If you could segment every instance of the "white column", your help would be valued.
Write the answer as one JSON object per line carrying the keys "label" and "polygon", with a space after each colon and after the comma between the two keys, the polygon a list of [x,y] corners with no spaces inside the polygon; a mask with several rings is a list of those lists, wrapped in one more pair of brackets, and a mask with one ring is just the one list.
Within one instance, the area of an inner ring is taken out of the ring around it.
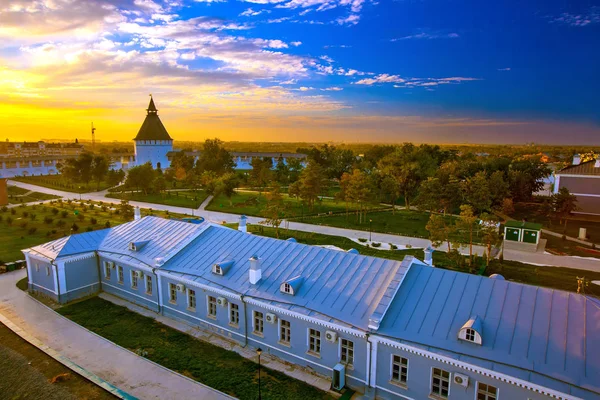
{"label": "white column", "polygon": [[[370,363],[370,367],[369,386],[376,387],[376,383],[377,361],[377,354],[378,342],[374,340],[371,343],[371,337],[370,336],[368,342],[370,349],[369,353],[368,351],[367,363],[371,362]],[[367,366],[368,368],[368,363]]]}
{"label": "white column", "polygon": [[55,280],[57,279],[58,280],[57,293],[59,294],[63,294],[67,292],[66,283],[65,262],[58,262],[56,265],[56,275]]}

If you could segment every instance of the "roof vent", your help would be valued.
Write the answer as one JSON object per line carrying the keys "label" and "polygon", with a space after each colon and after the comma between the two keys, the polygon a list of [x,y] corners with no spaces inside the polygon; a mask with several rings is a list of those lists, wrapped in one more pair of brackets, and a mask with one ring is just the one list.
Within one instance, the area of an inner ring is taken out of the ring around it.
{"label": "roof vent", "polygon": [[573,156],[572,165],[579,165],[581,161],[581,158],[579,154],[576,154]]}
{"label": "roof vent", "polygon": [[221,276],[225,275],[234,263],[234,261],[232,260],[228,260],[226,261],[222,261],[214,264],[212,270],[213,273]]}
{"label": "roof vent", "polygon": [[132,251],[140,251],[149,241],[150,240],[146,240],[144,241],[130,242],[128,248]]}
{"label": "roof vent", "polygon": [[302,285],[304,281],[304,278],[300,276],[296,276],[296,277],[290,279],[284,282],[280,285],[280,290],[281,292],[286,294],[295,295]]}
{"label": "roof vent", "polygon": [[165,263],[165,259],[162,257],[158,257],[154,259],[155,263],[156,268],[157,267],[161,267]]}
{"label": "roof vent", "polygon": [[460,329],[458,335],[458,339],[461,340],[466,341],[480,345],[482,345],[482,325],[481,321],[478,316],[470,318]]}
{"label": "roof vent", "polygon": [[285,241],[296,243],[297,241],[295,238],[291,237],[289,238]]}
{"label": "roof vent", "polygon": [[347,253],[352,254],[360,254],[359,251],[353,248],[352,248],[348,250],[347,249]]}

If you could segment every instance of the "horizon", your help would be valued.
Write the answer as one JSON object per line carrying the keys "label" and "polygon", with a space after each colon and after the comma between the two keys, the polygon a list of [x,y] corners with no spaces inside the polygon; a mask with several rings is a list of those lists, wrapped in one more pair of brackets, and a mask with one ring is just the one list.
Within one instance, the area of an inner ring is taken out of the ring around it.
{"label": "horizon", "polygon": [[384,2],[361,0],[188,1],[138,0],[97,0],[74,5],[65,0],[45,1],[19,0],[0,6],[0,106],[4,117],[0,123],[5,138],[14,141],[37,141],[41,136],[67,140],[91,138],[90,125],[93,121],[99,143],[134,138],[143,121],[150,94],[154,95],[160,118],[175,141],[201,141],[211,137],[243,142],[392,144],[406,142],[457,145],[527,144],[533,142],[548,145],[600,145],[599,53],[591,51],[600,38],[600,7],[586,1],[568,5],[558,1],[486,5],[472,1]]}

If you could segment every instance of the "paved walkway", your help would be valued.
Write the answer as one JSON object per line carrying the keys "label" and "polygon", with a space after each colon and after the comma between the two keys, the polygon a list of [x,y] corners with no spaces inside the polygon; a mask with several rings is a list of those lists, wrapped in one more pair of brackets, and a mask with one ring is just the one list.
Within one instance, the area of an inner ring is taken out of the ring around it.
{"label": "paved walkway", "polygon": [[[503,259],[539,265],[555,266],[600,272],[600,259],[563,256],[539,253],[532,253],[513,250],[506,250]],[[296,222],[283,221],[282,227],[305,232],[312,232],[351,238],[368,238],[369,233],[364,231],[339,228]],[[431,244],[430,240],[424,239],[372,232],[372,239],[378,242],[408,245],[417,248],[425,248]],[[234,223],[239,221],[239,215],[213,211],[208,211],[204,209],[208,203],[208,198],[199,208],[193,210],[194,215],[203,217],[207,220],[216,223]],[[65,192],[16,181],[8,181],[9,184],[36,191],[61,196],[68,199],[79,199],[80,195],[76,193]],[[143,208],[149,208],[183,214],[192,214],[192,209],[144,202],[130,201],[131,205]],[[105,198],[104,191],[81,194],[81,198],[87,200],[101,201],[107,203],[119,204],[120,199]],[[265,218],[248,216],[247,223],[256,225]],[[480,255],[484,254],[484,247],[474,245],[473,252]],[[468,254],[468,247],[463,247],[460,252]],[[446,245],[440,247],[437,251],[445,251]],[[357,248],[360,252],[360,247],[357,243]]]}
{"label": "paved walkway", "polygon": [[16,282],[26,276],[26,269],[0,275],[0,314],[21,330],[43,343],[69,360],[114,386],[140,399],[162,399],[160,400],[198,398],[212,400],[222,400],[233,398],[160,366],[92,333],[79,325],[61,316],[49,308],[36,301],[15,286]]}

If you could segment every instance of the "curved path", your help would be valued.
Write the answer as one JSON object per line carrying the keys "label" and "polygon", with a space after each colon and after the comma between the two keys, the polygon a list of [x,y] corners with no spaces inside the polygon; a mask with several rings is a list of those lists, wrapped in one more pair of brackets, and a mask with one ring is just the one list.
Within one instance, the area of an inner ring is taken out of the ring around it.
{"label": "curved path", "polygon": [[[537,265],[554,266],[600,272],[600,258],[585,258],[526,252],[515,250],[504,250],[504,259]],[[183,214],[191,214],[204,217],[206,220],[217,223],[234,223],[239,221],[240,215],[204,210],[210,200],[209,196],[198,209],[193,209],[145,202],[130,201],[131,205],[143,208],[149,208]],[[368,232],[363,231],[325,226],[295,222],[284,221],[281,226],[290,229],[306,232],[311,232],[358,239],[367,237]],[[121,200],[104,197],[107,191],[80,194],[50,189],[30,184],[14,181],[8,183],[26,189],[55,195],[70,199],[79,199],[99,201],[109,203],[118,204]],[[415,248],[425,248],[432,244],[427,239],[372,232],[373,241],[385,243],[391,243],[403,245],[410,245]],[[256,225],[265,219],[258,217],[248,216],[247,223]],[[484,246],[473,245],[473,253],[484,254]],[[469,251],[466,246],[460,250],[464,253]],[[442,246],[437,251],[444,251],[446,246]],[[356,248],[360,249],[358,243]]]}
{"label": "curved path", "polygon": [[15,331],[24,333],[35,340],[44,344],[46,348],[67,359],[65,365],[69,366],[73,363],[104,381],[137,398],[169,400],[195,398],[211,400],[229,400],[233,398],[220,392],[167,369],[133,353],[93,333],[62,316],[35,300],[15,286],[16,282],[26,276],[26,269],[0,275],[0,316],[3,321],[7,320]]}

